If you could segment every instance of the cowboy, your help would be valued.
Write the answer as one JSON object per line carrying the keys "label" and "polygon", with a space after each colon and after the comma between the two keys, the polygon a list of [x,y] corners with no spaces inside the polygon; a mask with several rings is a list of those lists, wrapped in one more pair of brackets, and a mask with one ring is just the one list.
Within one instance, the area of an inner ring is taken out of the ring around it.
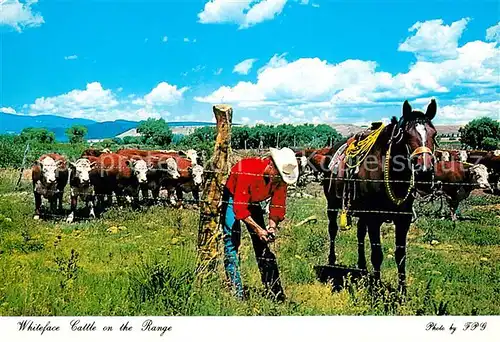
{"label": "cowboy", "polygon": [[[277,149],[270,148],[271,156],[262,158],[254,157],[245,158],[233,166],[225,186],[223,202],[224,206],[222,212],[224,250],[225,256],[224,264],[227,276],[238,298],[244,298],[242,282],[239,270],[238,250],[241,238],[241,220],[245,223],[251,237],[262,281],[266,288],[276,300],[282,301],[286,298],[280,281],[276,257],[270,249],[268,243],[273,241],[278,228],[278,224],[284,219],[286,211],[286,204],[287,186],[296,182],[298,178],[298,164],[293,151],[288,148]],[[269,223],[267,229],[264,220],[264,212],[260,203],[270,198]]]}

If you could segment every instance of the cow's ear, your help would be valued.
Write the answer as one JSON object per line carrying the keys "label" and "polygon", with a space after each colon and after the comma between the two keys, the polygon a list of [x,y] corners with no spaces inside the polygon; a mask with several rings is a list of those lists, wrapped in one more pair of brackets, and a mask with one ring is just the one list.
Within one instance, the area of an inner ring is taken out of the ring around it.
{"label": "cow's ear", "polygon": [[432,99],[426,110],[426,114],[425,114],[428,119],[431,120],[434,118],[437,112],[437,105],[435,99]]}
{"label": "cow's ear", "polygon": [[131,160],[126,160],[125,163],[128,167],[132,167],[132,165]]}
{"label": "cow's ear", "polygon": [[94,161],[90,163],[90,166],[91,168],[95,167],[96,163],[95,161]]}
{"label": "cow's ear", "polygon": [[408,120],[410,118],[412,111],[411,105],[409,104],[408,100],[405,100],[404,105],[403,103],[403,108],[402,115],[404,119]]}
{"label": "cow's ear", "polygon": [[153,169],[154,167],[154,166],[153,162],[149,161],[147,165],[148,169]]}

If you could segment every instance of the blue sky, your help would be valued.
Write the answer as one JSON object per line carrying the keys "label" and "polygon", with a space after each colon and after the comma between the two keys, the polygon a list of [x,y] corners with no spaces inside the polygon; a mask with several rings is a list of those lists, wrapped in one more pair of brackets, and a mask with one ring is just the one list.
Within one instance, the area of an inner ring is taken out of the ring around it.
{"label": "blue sky", "polygon": [[151,117],[162,117],[169,121],[192,120],[212,121],[211,105],[222,102],[234,105],[234,121],[252,124],[259,122],[365,123],[400,114],[403,101],[408,98],[415,108],[424,108],[432,96],[438,100],[437,123],[463,123],[482,115],[500,119],[500,35],[499,6],[497,1],[460,1],[276,0],[98,1],[36,1],[0,0],[1,70],[0,107],[2,111],[24,115],[53,114],[69,117],[81,117],[101,121],[120,119],[141,120]]}

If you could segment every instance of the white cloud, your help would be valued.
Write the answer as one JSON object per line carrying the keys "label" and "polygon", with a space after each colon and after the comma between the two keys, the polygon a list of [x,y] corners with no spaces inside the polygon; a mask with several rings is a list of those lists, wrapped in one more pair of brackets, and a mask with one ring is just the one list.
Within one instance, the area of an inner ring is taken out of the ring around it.
{"label": "white cloud", "polygon": [[194,72],[198,72],[203,71],[206,67],[201,65],[197,65],[197,66],[191,69]]}
{"label": "white cloud", "polygon": [[167,42],[168,41],[168,37],[166,36],[165,35],[162,39],[162,42]]}
{"label": "white cloud", "polygon": [[441,122],[446,122],[458,124],[464,124],[474,119],[486,116],[496,120],[500,120],[500,101],[482,102],[475,100],[473,100],[466,103],[460,104],[456,104],[444,106],[439,109],[439,118]]}
{"label": "white cloud", "polygon": [[11,107],[2,107],[1,109],[0,107],[0,112],[11,114],[16,114],[16,110]]}
{"label": "white cloud", "polygon": [[202,12],[198,13],[199,22],[204,24],[211,23],[231,23],[238,24],[240,29],[247,28],[254,25],[273,18],[281,13],[288,0],[211,0],[206,3]]}
{"label": "white cloud", "polygon": [[96,109],[108,109],[117,106],[118,102],[110,89],[103,89],[99,82],[88,83],[85,90],[73,90],[65,94],[57,96],[44,98],[46,97],[37,98],[34,103],[30,105],[31,111],[37,113],[52,113],[57,114],[61,112],[66,113],[70,113],[75,110]]}
{"label": "white cloud", "polygon": [[401,51],[413,52],[419,60],[426,60],[438,58],[455,58],[457,55],[458,40],[461,36],[470,18],[464,18],[454,22],[450,25],[444,25],[442,19],[432,20],[424,22],[417,22],[409,29],[410,33],[415,31],[415,34],[409,37],[399,46],[398,50]]}
{"label": "white cloud", "polygon": [[488,28],[486,32],[486,40],[500,42],[500,22],[497,23],[497,24]]}
{"label": "white cloud", "polygon": [[161,82],[147,94],[142,98],[134,100],[132,104],[141,105],[147,105],[151,106],[164,105],[172,105],[178,103],[183,98],[183,94],[189,87],[183,87],[178,89],[176,85],[171,85],[166,82]]}
{"label": "white cloud", "polygon": [[222,73],[223,69],[224,68],[218,68],[214,73],[214,75],[220,75]]}
{"label": "white cloud", "polygon": [[[497,44],[480,41],[473,41],[455,49],[454,53],[448,51],[448,55],[456,57],[435,61],[419,60],[410,66],[407,72],[395,74],[378,70],[377,62],[362,60],[348,60],[335,64],[319,58],[301,58],[294,61],[287,61],[284,54],[273,56],[266,65],[258,70],[256,80],[252,82],[241,81],[233,86],[223,86],[206,96],[195,97],[195,101],[213,103],[222,101],[234,104],[240,107],[305,106],[309,108],[329,108],[382,106],[393,105],[406,98],[431,97],[439,97],[439,93],[449,93],[459,87],[475,91],[499,86],[498,65],[500,58],[500,49]],[[421,23],[420,27],[427,27],[427,23]]]}
{"label": "white cloud", "polygon": [[247,59],[241,62],[234,66],[233,73],[238,73],[243,75],[247,75],[252,67],[255,61],[257,61],[257,59]]}
{"label": "white cloud", "polygon": [[[33,104],[23,106],[29,115],[50,114],[73,118],[85,118],[100,121],[110,121],[118,119],[137,121],[143,120],[149,118],[158,118],[170,116],[170,113],[160,106],[152,106],[151,103],[160,104],[164,101],[169,101],[165,98],[164,87],[161,83],[149,94],[142,101],[140,108],[135,105],[134,101],[130,102],[135,95],[131,94],[122,100],[119,100],[116,95],[109,89],[104,89],[99,82],[88,83],[85,90],[76,89],[64,94],[58,96],[37,98]],[[116,91],[120,93],[120,88]]]}
{"label": "white cloud", "polygon": [[33,27],[37,27],[43,24],[44,20],[41,14],[37,13],[32,10],[31,6],[37,3],[39,0],[26,0],[25,2],[21,2],[17,0],[5,0],[0,3],[0,25],[5,25],[13,27],[16,31],[21,32],[24,28]]}
{"label": "white cloud", "polygon": [[250,122],[250,118],[248,117],[242,117],[241,121],[242,121],[243,124],[248,124]]}
{"label": "white cloud", "polygon": [[64,59],[67,60],[75,60],[79,57],[76,55],[71,55],[69,56],[65,56]]}
{"label": "white cloud", "polygon": [[183,38],[184,43],[185,42],[189,42],[190,41],[189,38],[185,37],[186,38]]}

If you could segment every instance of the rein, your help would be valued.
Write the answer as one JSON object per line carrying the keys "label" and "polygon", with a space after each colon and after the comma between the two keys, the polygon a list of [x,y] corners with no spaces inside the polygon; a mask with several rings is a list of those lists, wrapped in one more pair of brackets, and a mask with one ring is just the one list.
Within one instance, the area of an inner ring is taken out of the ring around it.
{"label": "rein", "polygon": [[414,173],[414,169],[412,168],[410,183],[409,187],[406,194],[403,198],[397,198],[392,189],[390,185],[390,179],[389,175],[390,167],[390,159],[392,144],[391,142],[387,151],[386,155],[386,159],[384,165],[384,181],[387,194],[392,201],[398,206],[402,205],[409,197],[414,187],[414,182],[415,178]]}
{"label": "rein", "polygon": [[[389,145],[386,154],[386,158],[384,164],[384,181],[387,194],[390,199],[394,203],[399,206],[406,202],[412,193],[415,187],[415,171],[413,167],[411,167],[411,173],[410,184],[407,190],[406,195],[402,198],[398,198],[394,193],[391,187],[390,182],[390,178],[389,174],[390,170],[390,164],[391,152],[393,143],[397,144],[401,142],[403,135],[403,131],[401,127],[401,123],[398,123],[398,125],[395,125],[392,131],[391,137],[389,141]],[[410,154],[408,145],[406,145],[408,152],[408,156],[410,161],[415,157],[425,153],[430,153],[433,157],[433,151],[429,148],[425,146],[419,147]],[[395,136],[396,128],[398,132]],[[434,180],[434,177],[431,178]]]}

